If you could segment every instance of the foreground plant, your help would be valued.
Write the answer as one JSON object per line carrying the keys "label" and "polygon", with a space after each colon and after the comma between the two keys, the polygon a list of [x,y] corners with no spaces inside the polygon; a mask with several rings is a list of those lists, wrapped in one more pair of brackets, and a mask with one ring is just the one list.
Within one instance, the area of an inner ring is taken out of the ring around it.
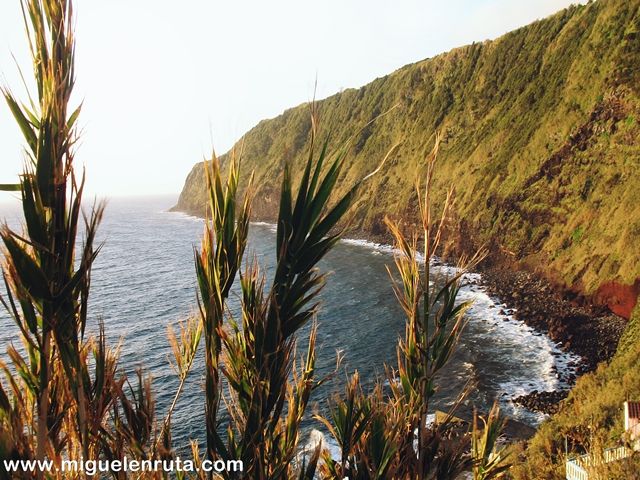
{"label": "foreground plant", "polygon": [[[26,360],[13,348],[10,353],[23,384],[25,395],[15,395],[14,399],[20,399],[20,408],[28,409],[33,401],[37,406],[37,417],[33,420],[36,434],[35,452],[22,451],[22,456],[34,454],[36,459],[44,459],[45,455],[58,456],[63,445],[67,444],[89,458],[93,423],[102,410],[95,402],[91,392],[95,386],[85,362],[88,347],[84,342],[91,267],[99,249],[94,247],[95,234],[103,212],[103,205],[96,206],[88,216],[82,216],[81,211],[84,178],[77,180],[73,167],[73,147],[76,140],[75,125],[80,108],[69,114],[68,106],[74,83],[74,43],[71,6],[65,2],[31,0],[23,3],[38,93],[37,100],[30,99],[29,106],[21,105],[9,90],[3,89],[4,96],[25,138],[27,160],[20,186],[26,231],[26,237],[4,226],[0,232],[5,248],[4,278],[7,285],[7,297],[2,301],[20,329],[28,356]],[[60,436],[60,424],[67,415],[66,406],[57,395],[59,388],[63,388],[61,377],[63,371],[73,402],[73,413],[67,421],[73,422],[73,437]],[[22,431],[12,428],[9,436],[24,449],[30,449],[30,442],[23,442],[31,426]],[[84,244],[80,250],[80,258],[76,260],[76,243],[77,231],[80,220],[84,220]],[[96,354],[106,355],[106,349],[100,348]],[[18,385],[11,381],[15,393]],[[100,360],[107,364],[105,355]]]}
{"label": "foreground plant", "polygon": [[[334,399],[330,417],[319,417],[341,448],[341,458],[336,460],[326,451],[323,456],[323,477],[335,479],[349,478],[450,479],[478,464],[483,469],[487,463],[476,451],[469,452],[470,435],[452,416],[458,404],[440,420],[431,409],[430,404],[438,389],[438,374],[451,358],[465,324],[465,314],[471,303],[457,301],[463,274],[475,266],[482,257],[480,253],[467,261],[462,261],[453,276],[441,282],[431,282],[430,264],[441,245],[452,200],[451,191],[447,197],[442,214],[437,221],[432,220],[431,190],[439,144],[438,137],[428,160],[424,186],[417,188],[422,224],[422,238],[415,234],[408,241],[398,224],[386,220],[398,250],[395,262],[400,279],[399,286],[394,284],[395,293],[406,316],[405,336],[398,344],[396,369],[388,369],[388,390],[378,383],[371,394],[363,393],[357,374],[348,383],[345,396]],[[490,436],[483,443],[482,454],[493,453],[493,435],[501,430],[493,411],[484,430],[474,429],[471,436],[474,440]],[[419,259],[418,246],[423,244],[423,256]],[[458,403],[465,396],[462,391]]]}
{"label": "foreground plant", "polygon": [[209,195],[208,213],[212,218],[205,223],[201,252],[194,257],[201,301],[199,303],[205,339],[205,382],[207,449],[207,456],[212,460],[217,458],[216,453],[220,444],[217,433],[218,425],[218,413],[221,395],[220,374],[219,362],[222,349],[223,326],[225,314],[226,301],[243,258],[247,240],[250,211],[250,193],[247,194],[239,210],[236,206],[236,199],[238,184],[238,168],[235,155],[232,154],[228,180],[223,188],[219,163],[215,155],[210,162],[205,162],[205,172]]}
{"label": "foreground plant", "polygon": [[[218,160],[214,159],[205,166],[210,198],[207,222],[201,251],[195,258],[200,293],[201,317],[205,332],[207,436],[207,454],[210,459],[242,460],[246,468],[244,474],[249,478],[290,478],[295,474],[312,476],[313,461],[302,470],[294,464],[299,438],[299,428],[312,392],[322,382],[314,377],[316,326],[311,327],[305,359],[297,366],[295,356],[298,331],[312,320],[318,307],[317,298],[326,277],[315,268],[317,264],[339,240],[342,230],[338,225],[354,201],[361,186],[373,173],[354,185],[342,198],[333,201],[332,193],[344,165],[348,144],[340,149],[329,163],[328,140],[316,154],[315,116],[310,151],[298,189],[294,195],[289,164],[284,169],[277,227],[276,266],[270,290],[265,290],[265,279],[256,263],[249,263],[244,270],[240,269],[247,240],[250,193],[246,194],[240,208],[236,207],[238,163],[231,155],[228,181],[223,189]],[[226,313],[226,300],[238,269],[242,298],[240,320]],[[217,420],[222,395],[221,376],[225,378],[229,391],[224,403],[230,420],[224,441],[219,434]]]}
{"label": "foreground plant", "polygon": [[[474,461],[472,472],[474,480],[489,480],[505,478],[511,466],[508,460],[508,453],[505,447],[499,445],[501,435],[505,425],[505,420],[500,417],[500,410],[496,401],[486,418],[480,417],[474,412],[473,428],[472,435],[471,454]],[[484,426],[479,426],[480,421]]]}
{"label": "foreground plant", "polygon": [[[73,478],[86,476],[83,472],[57,472],[62,461],[133,458],[151,458],[156,443],[155,408],[149,379],[138,373],[137,384],[132,385],[118,369],[118,349],[109,348],[101,327],[97,338],[86,335],[92,266],[100,249],[95,242],[97,229],[103,214],[103,204],[96,204],[88,214],[82,211],[84,176],[77,177],[74,167],[74,147],[77,140],[77,124],[80,108],[70,109],[70,103],[75,81],[75,44],[72,2],[64,0],[25,0],[21,3],[32,59],[37,95],[22,104],[8,88],[2,88],[2,93],[25,139],[25,170],[17,185],[2,185],[2,190],[20,191],[24,218],[24,234],[2,225],[0,233],[4,246],[3,277],[7,293],[0,299],[19,329],[23,349],[10,345],[6,351],[13,365],[0,364],[7,382],[0,383],[0,460],[50,460],[52,469],[17,470],[11,473],[1,468],[0,478]],[[125,478],[125,474],[112,472],[114,478]],[[84,237],[81,245],[78,241],[79,229]]]}

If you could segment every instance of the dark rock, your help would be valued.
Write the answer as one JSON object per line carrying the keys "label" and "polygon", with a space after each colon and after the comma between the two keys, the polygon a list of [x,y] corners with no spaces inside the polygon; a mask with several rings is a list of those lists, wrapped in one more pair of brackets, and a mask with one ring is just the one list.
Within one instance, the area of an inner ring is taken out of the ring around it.
{"label": "dark rock", "polygon": [[524,407],[530,410],[547,414],[552,414],[558,411],[560,402],[565,399],[568,394],[568,390],[557,391],[539,392],[536,390],[526,395],[520,396],[512,399],[513,403]]}
{"label": "dark rock", "polygon": [[564,350],[579,355],[582,359],[581,365],[576,369],[576,373],[581,374],[594,370],[599,363],[610,359],[615,352],[620,337],[626,324],[624,319],[608,312],[600,306],[576,303],[575,299],[565,298],[552,293],[557,290],[542,280],[528,273],[500,268],[489,268],[482,272],[482,282],[490,295],[502,300],[508,299],[507,305],[501,310],[535,329],[537,334],[546,334]]}

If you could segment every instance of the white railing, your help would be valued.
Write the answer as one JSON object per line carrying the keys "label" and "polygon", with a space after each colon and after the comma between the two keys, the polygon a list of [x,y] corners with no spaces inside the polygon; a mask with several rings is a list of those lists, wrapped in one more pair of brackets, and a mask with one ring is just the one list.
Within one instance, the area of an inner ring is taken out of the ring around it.
{"label": "white railing", "polygon": [[588,473],[586,469],[591,466],[595,466],[602,463],[608,463],[629,457],[632,452],[627,448],[623,446],[621,447],[611,448],[604,450],[602,457],[594,460],[591,455],[584,455],[566,461],[566,480],[588,480]]}
{"label": "white railing", "polygon": [[623,447],[611,448],[604,450],[604,462],[607,463],[629,457],[631,455],[631,451],[626,447],[622,446]]}
{"label": "white railing", "polygon": [[567,460],[566,465],[566,480],[588,480],[588,475],[587,471],[578,464],[579,459],[570,459],[572,460]]}

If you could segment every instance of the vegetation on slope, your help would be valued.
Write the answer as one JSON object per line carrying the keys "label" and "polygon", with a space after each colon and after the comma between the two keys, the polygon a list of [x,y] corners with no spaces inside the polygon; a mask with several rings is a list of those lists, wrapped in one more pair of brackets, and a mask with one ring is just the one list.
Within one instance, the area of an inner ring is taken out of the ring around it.
{"label": "vegetation on slope", "polygon": [[[568,447],[570,453],[600,450],[603,447],[611,447],[622,444],[624,430],[623,401],[640,399],[640,307],[636,307],[628,328],[620,343],[618,351],[609,364],[601,364],[597,371],[585,375],[580,378],[568,397],[563,403],[560,412],[543,424],[523,454],[523,461],[514,469],[513,474],[516,479],[565,479],[565,448]],[[640,466],[640,459],[636,456],[626,468],[627,475],[609,473],[601,478],[634,478],[632,472],[638,473]]]}
{"label": "vegetation on slope", "polygon": [[[340,142],[378,116],[396,107],[358,132],[343,184],[337,185],[340,193],[372,167],[371,163],[400,139],[403,143],[383,174],[373,180],[356,212],[351,228],[364,235],[374,236],[386,234],[382,220],[386,214],[411,225],[417,217],[417,200],[410,181],[418,168],[416,160],[434,144],[427,132],[442,131],[441,169],[434,185],[435,198],[445,198],[446,188],[454,182],[458,201],[453,212],[461,247],[473,248],[483,242],[492,247],[494,257],[512,258],[531,269],[544,268],[543,273],[558,283],[608,303],[614,311],[628,317],[640,290],[640,252],[634,247],[640,238],[640,193],[635,185],[640,166],[640,147],[636,141],[640,130],[640,0],[599,0],[584,6],[575,6],[490,42],[474,44],[402,68],[359,89],[350,89],[319,102],[319,110],[335,141]],[[278,182],[286,160],[293,164],[292,172],[300,172],[311,124],[306,106],[298,106],[273,119],[262,121],[243,137],[246,171],[255,170],[258,192],[253,213],[260,219],[275,220]],[[205,204],[205,185],[202,164],[197,164],[187,178],[177,209],[201,215]]]}

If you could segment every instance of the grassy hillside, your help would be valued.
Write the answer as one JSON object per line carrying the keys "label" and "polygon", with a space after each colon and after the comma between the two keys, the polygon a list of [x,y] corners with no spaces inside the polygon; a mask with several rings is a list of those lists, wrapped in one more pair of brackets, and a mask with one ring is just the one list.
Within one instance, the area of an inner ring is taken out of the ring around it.
{"label": "grassy hillside", "polygon": [[[513,474],[516,479],[564,479],[565,446],[569,446],[570,450],[580,452],[592,445],[609,447],[619,445],[624,431],[622,403],[626,400],[640,400],[640,306],[635,309],[626,332],[621,341],[617,353],[609,363],[600,365],[597,371],[585,375],[580,378],[559,412],[543,425],[529,444],[526,452],[523,452],[523,462],[516,466]],[[640,459],[636,457],[635,470],[629,470],[637,473],[640,466]],[[622,476],[606,476],[601,478],[636,478],[638,477]]]}
{"label": "grassy hillside", "polygon": [[[360,234],[374,236],[385,233],[382,221],[385,214],[411,223],[417,218],[413,179],[438,130],[444,137],[436,186],[441,198],[451,184],[455,185],[457,198],[454,220],[461,243],[476,245],[486,242],[495,251],[562,284],[609,304],[614,311],[628,317],[640,290],[640,190],[637,183],[640,170],[640,0],[599,0],[584,6],[575,6],[492,41],[474,44],[404,67],[361,88],[345,91],[318,102],[323,126],[338,144],[356,132],[344,185],[372,170],[393,143],[403,140],[400,150],[372,183],[355,214],[352,228]],[[310,126],[308,106],[302,105],[255,126],[244,138],[244,173],[254,170],[261,189],[256,201],[256,214],[264,220],[276,217],[276,194],[285,160],[300,166],[305,154]],[[189,175],[177,209],[201,214],[205,203],[202,164],[198,164]],[[366,123],[396,105],[395,109],[362,130]]]}

